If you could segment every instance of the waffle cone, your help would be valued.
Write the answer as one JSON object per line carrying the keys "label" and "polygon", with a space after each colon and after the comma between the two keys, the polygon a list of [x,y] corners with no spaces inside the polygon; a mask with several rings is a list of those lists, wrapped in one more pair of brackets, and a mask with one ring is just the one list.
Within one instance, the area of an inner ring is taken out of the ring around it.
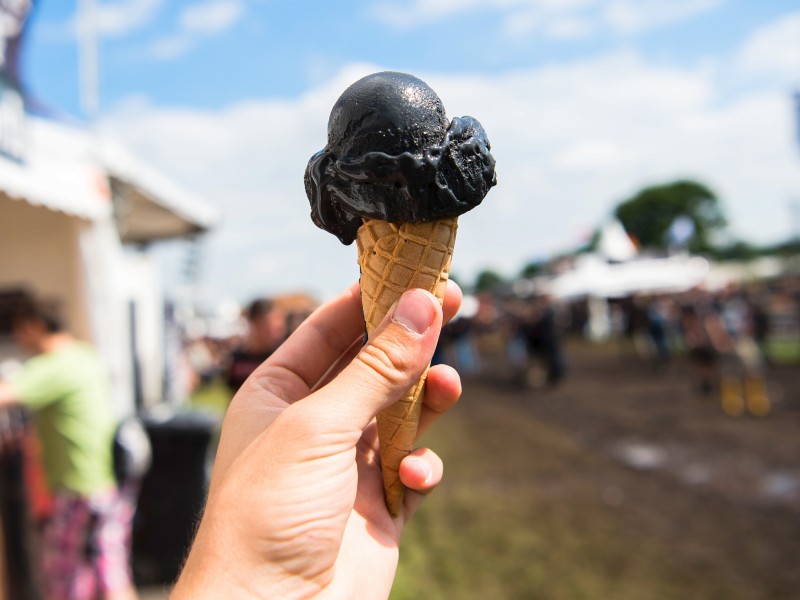
{"label": "waffle cone", "polygon": [[[361,295],[367,333],[371,334],[402,294],[409,289],[420,288],[432,292],[442,303],[448,278],[457,228],[457,218],[424,222],[394,224],[378,220],[365,219],[357,234],[358,260],[361,271]],[[399,478],[399,466],[402,459],[412,450],[417,431],[427,369],[419,381],[396,403],[378,414],[377,421],[381,450],[381,460],[387,508],[393,517],[398,515],[402,507],[404,488]]]}

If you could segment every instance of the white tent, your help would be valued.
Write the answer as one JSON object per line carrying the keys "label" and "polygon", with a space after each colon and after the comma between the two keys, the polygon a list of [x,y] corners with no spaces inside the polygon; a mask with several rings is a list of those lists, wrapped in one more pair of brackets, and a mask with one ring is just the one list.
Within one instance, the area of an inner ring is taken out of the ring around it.
{"label": "white tent", "polygon": [[[151,270],[144,269],[140,255],[133,263],[122,250],[123,241],[141,244],[172,237],[192,235],[207,230],[216,220],[215,212],[128,156],[122,149],[93,135],[88,130],[40,118],[25,118],[25,147],[17,159],[0,154],[0,292],[26,291],[60,300],[69,328],[80,337],[92,341],[106,361],[114,380],[115,402],[122,413],[132,408],[134,351],[131,345],[131,333],[153,347],[134,350],[146,357],[143,366],[151,397],[158,395],[162,367],[158,353],[159,335],[152,333],[161,325],[158,310],[160,295]],[[150,319],[137,319],[138,332],[131,330],[132,300],[149,306]],[[0,338],[0,360],[12,354],[11,340]]]}
{"label": "white tent", "polygon": [[628,235],[620,221],[616,219],[610,219],[600,228],[599,238],[597,246],[598,253],[610,260],[615,261],[624,261],[633,259],[637,254],[638,250]]}
{"label": "white tent", "polygon": [[544,286],[547,293],[555,298],[566,299],[584,297],[618,298],[641,292],[648,293],[670,293],[686,291],[703,283],[708,275],[710,266],[707,260],[699,257],[679,256],[664,258],[640,258],[621,263],[611,263],[595,255],[586,255],[578,258],[574,268],[547,281]]}

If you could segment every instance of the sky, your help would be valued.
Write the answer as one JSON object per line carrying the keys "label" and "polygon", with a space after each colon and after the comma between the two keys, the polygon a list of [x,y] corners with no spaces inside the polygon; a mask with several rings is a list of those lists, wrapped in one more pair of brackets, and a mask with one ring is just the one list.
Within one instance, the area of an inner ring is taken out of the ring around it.
{"label": "sky", "polygon": [[[333,103],[349,84],[372,71],[407,71],[426,81],[441,97],[450,118],[469,114],[484,124],[497,162],[498,184],[479,207],[461,217],[452,271],[466,282],[484,268],[512,277],[530,262],[578,246],[611,215],[615,206],[645,186],[690,177],[716,192],[730,221],[729,237],[759,243],[783,241],[795,233],[800,205],[800,142],[791,94],[800,90],[800,2],[732,0],[404,0],[315,2],[304,0],[97,0],[99,110],[91,119],[96,127],[221,212],[221,221],[201,246],[203,295],[245,301],[259,295],[302,290],[327,298],[357,278],[356,250],[312,225],[302,177],[309,157],[325,145],[327,120]],[[55,113],[90,120],[81,108],[75,0],[38,0],[28,33],[21,69],[29,94]],[[178,284],[185,247],[173,244],[159,250],[167,286]]]}

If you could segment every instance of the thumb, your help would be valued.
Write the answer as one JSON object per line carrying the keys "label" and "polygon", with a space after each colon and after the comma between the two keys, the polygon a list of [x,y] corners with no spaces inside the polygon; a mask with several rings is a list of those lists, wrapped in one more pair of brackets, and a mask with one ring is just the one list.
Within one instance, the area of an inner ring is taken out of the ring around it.
{"label": "thumb", "polygon": [[420,377],[430,362],[442,327],[442,310],[437,298],[428,292],[418,288],[404,293],[352,362],[332,381],[304,402],[313,401],[315,414],[335,414],[346,427],[360,431],[364,429],[379,411],[397,401]]}

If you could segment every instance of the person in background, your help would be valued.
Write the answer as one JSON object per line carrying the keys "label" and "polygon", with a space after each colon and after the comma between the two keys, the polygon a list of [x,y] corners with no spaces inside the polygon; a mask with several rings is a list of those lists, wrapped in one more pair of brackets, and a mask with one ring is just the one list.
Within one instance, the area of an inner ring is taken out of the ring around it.
{"label": "person in background", "polygon": [[225,379],[228,386],[235,394],[253,371],[271,355],[286,338],[288,333],[286,312],[278,307],[269,299],[259,299],[252,302],[246,309],[245,314],[248,324],[248,330],[243,343],[232,351],[225,375]]}
{"label": "person in background", "polygon": [[666,298],[652,298],[647,301],[645,310],[647,323],[647,331],[651,341],[654,352],[654,364],[656,368],[662,367],[668,363],[671,357],[668,341],[668,310]]}
{"label": "person in background", "polygon": [[[720,354],[728,344],[724,329],[717,315],[711,314],[704,307],[699,309],[695,302],[688,302],[681,307],[681,327],[688,356],[696,375],[699,391],[704,395],[710,395],[717,386]],[[724,348],[719,348],[721,342]]]}
{"label": "person in background", "polygon": [[752,337],[758,347],[765,364],[769,364],[768,342],[770,335],[771,326],[769,308],[769,295],[764,291],[756,291],[751,293],[748,299],[752,323]]}
{"label": "person in background", "polygon": [[528,369],[536,368],[526,377],[535,387],[554,386],[563,380],[566,373],[566,366],[561,346],[559,326],[555,307],[550,299],[544,295],[529,299],[526,307],[519,320],[519,331],[527,356]]}
{"label": "person in background", "polygon": [[753,416],[766,416],[771,410],[764,373],[765,361],[759,345],[756,341],[754,332],[756,323],[752,311],[752,307],[742,289],[732,285],[721,293],[719,299],[719,311],[726,331],[731,341],[733,349],[721,381],[721,391],[723,408],[730,416],[741,416],[746,408]]}
{"label": "person in background", "polygon": [[32,354],[20,372],[9,381],[0,381],[0,407],[20,403],[32,412],[42,448],[43,465],[49,491],[52,497],[51,510],[42,523],[40,540],[42,579],[46,600],[130,599],[137,597],[131,581],[129,562],[130,532],[133,508],[118,492],[113,469],[112,444],[117,423],[110,401],[107,375],[91,345],[76,339],[65,330],[55,307],[32,300],[18,307],[12,319],[12,330],[15,341],[22,350]]}

